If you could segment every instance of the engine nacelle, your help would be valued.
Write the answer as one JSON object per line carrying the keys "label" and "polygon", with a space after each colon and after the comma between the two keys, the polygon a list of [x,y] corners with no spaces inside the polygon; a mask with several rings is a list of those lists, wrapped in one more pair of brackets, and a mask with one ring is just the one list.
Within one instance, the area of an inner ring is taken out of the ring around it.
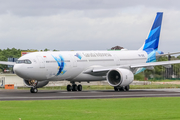
{"label": "engine nacelle", "polygon": [[126,86],[133,82],[134,78],[134,75],[130,70],[121,68],[115,68],[117,69],[113,69],[108,72],[106,78],[109,84],[114,87],[119,86]]}
{"label": "engine nacelle", "polygon": [[29,87],[33,87],[36,86],[36,88],[40,88],[47,85],[49,82],[48,80],[41,81],[33,80],[24,80],[25,85]]}

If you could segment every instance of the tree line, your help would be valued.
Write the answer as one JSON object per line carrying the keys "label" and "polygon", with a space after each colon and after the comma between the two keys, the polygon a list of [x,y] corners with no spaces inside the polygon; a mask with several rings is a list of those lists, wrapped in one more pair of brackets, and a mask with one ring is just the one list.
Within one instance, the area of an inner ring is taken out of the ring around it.
{"label": "tree line", "polygon": [[[162,66],[156,66],[155,65],[154,70],[149,70],[147,69],[143,72],[136,75],[135,74],[135,78],[133,79],[138,80],[147,80],[149,79],[154,80],[169,79],[180,79],[180,64],[175,64],[170,66],[172,67],[170,68],[166,68]],[[159,61],[168,61],[168,56],[163,56],[161,57],[160,57],[156,60]],[[171,60],[180,60],[180,54],[179,56],[175,57],[177,56],[171,56]]]}

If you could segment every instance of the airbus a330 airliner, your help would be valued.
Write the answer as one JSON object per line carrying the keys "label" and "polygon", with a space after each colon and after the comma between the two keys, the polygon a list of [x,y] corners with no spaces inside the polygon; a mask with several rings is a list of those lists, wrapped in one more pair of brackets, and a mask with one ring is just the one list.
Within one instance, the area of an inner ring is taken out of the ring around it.
{"label": "airbus a330 airliner", "polygon": [[113,86],[115,91],[129,91],[129,84],[131,84],[134,79],[134,74],[138,74],[146,69],[152,69],[153,66],[162,65],[168,68],[172,64],[180,63],[180,60],[170,61],[156,62],[156,57],[159,55],[163,55],[164,52],[158,51],[158,47],[163,13],[158,12],[148,37],[142,47],[138,50],[127,50],[123,49],[119,51],[77,51],[43,52],[36,52],[24,55],[25,56],[20,57],[16,63],[5,62],[1,61],[0,64],[14,65],[14,72],[20,77],[24,79],[24,83],[28,86],[31,87],[30,92],[33,93],[37,93],[39,88],[47,85],[49,81],[58,81],[65,80],[70,81],[71,85],[67,85],[67,91],[82,91],[82,85],[79,84],[77,87],[76,83],[107,80],[109,85]]}

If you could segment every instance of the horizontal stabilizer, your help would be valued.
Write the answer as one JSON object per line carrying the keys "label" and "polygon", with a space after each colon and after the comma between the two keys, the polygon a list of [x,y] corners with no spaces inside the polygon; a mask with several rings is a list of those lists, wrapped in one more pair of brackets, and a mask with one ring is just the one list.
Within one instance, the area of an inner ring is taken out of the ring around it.
{"label": "horizontal stabilizer", "polygon": [[156,54],[156,57],[164,56],[169,55],[180,54],[180,52],[172,52],[174,53],[170,53],[160,54]]}
{"label": "horizontal stabilizer", "polygon": [[175,60],[171,61],[166,61],[156,62],[144,63],[135,65],[131,65],[130,68],[140,68],[152,66],[156,66],[161,65],[166,66],[164,65],[178,64],[180,63],[180,60]]}

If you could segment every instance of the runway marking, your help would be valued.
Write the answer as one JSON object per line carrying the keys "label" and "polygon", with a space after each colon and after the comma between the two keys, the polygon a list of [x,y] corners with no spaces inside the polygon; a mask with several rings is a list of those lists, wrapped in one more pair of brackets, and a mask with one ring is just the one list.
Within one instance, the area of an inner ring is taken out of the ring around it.
{"label": "runway marking", "polygon": [[180,96],[180,92],[179,94],[175,93],[173,94],[140,94],[136,95],[138,94],[132,95],[103,95],[89,96],[59,96],[45,97],[6,97],[0,98],[0,100],[9,99],[65,99],[80,98],[104,98],[119,97],[153,97],[154,95],[154,97],[158,96],[156,97],[163,96]]}
{"label": "runway marking", "polygon": [[84,92],[78,91],[74,92],[57,92],[60,93],[65,93],[63,94],[72,93],[103,93],[99,91],[86,91]]}

